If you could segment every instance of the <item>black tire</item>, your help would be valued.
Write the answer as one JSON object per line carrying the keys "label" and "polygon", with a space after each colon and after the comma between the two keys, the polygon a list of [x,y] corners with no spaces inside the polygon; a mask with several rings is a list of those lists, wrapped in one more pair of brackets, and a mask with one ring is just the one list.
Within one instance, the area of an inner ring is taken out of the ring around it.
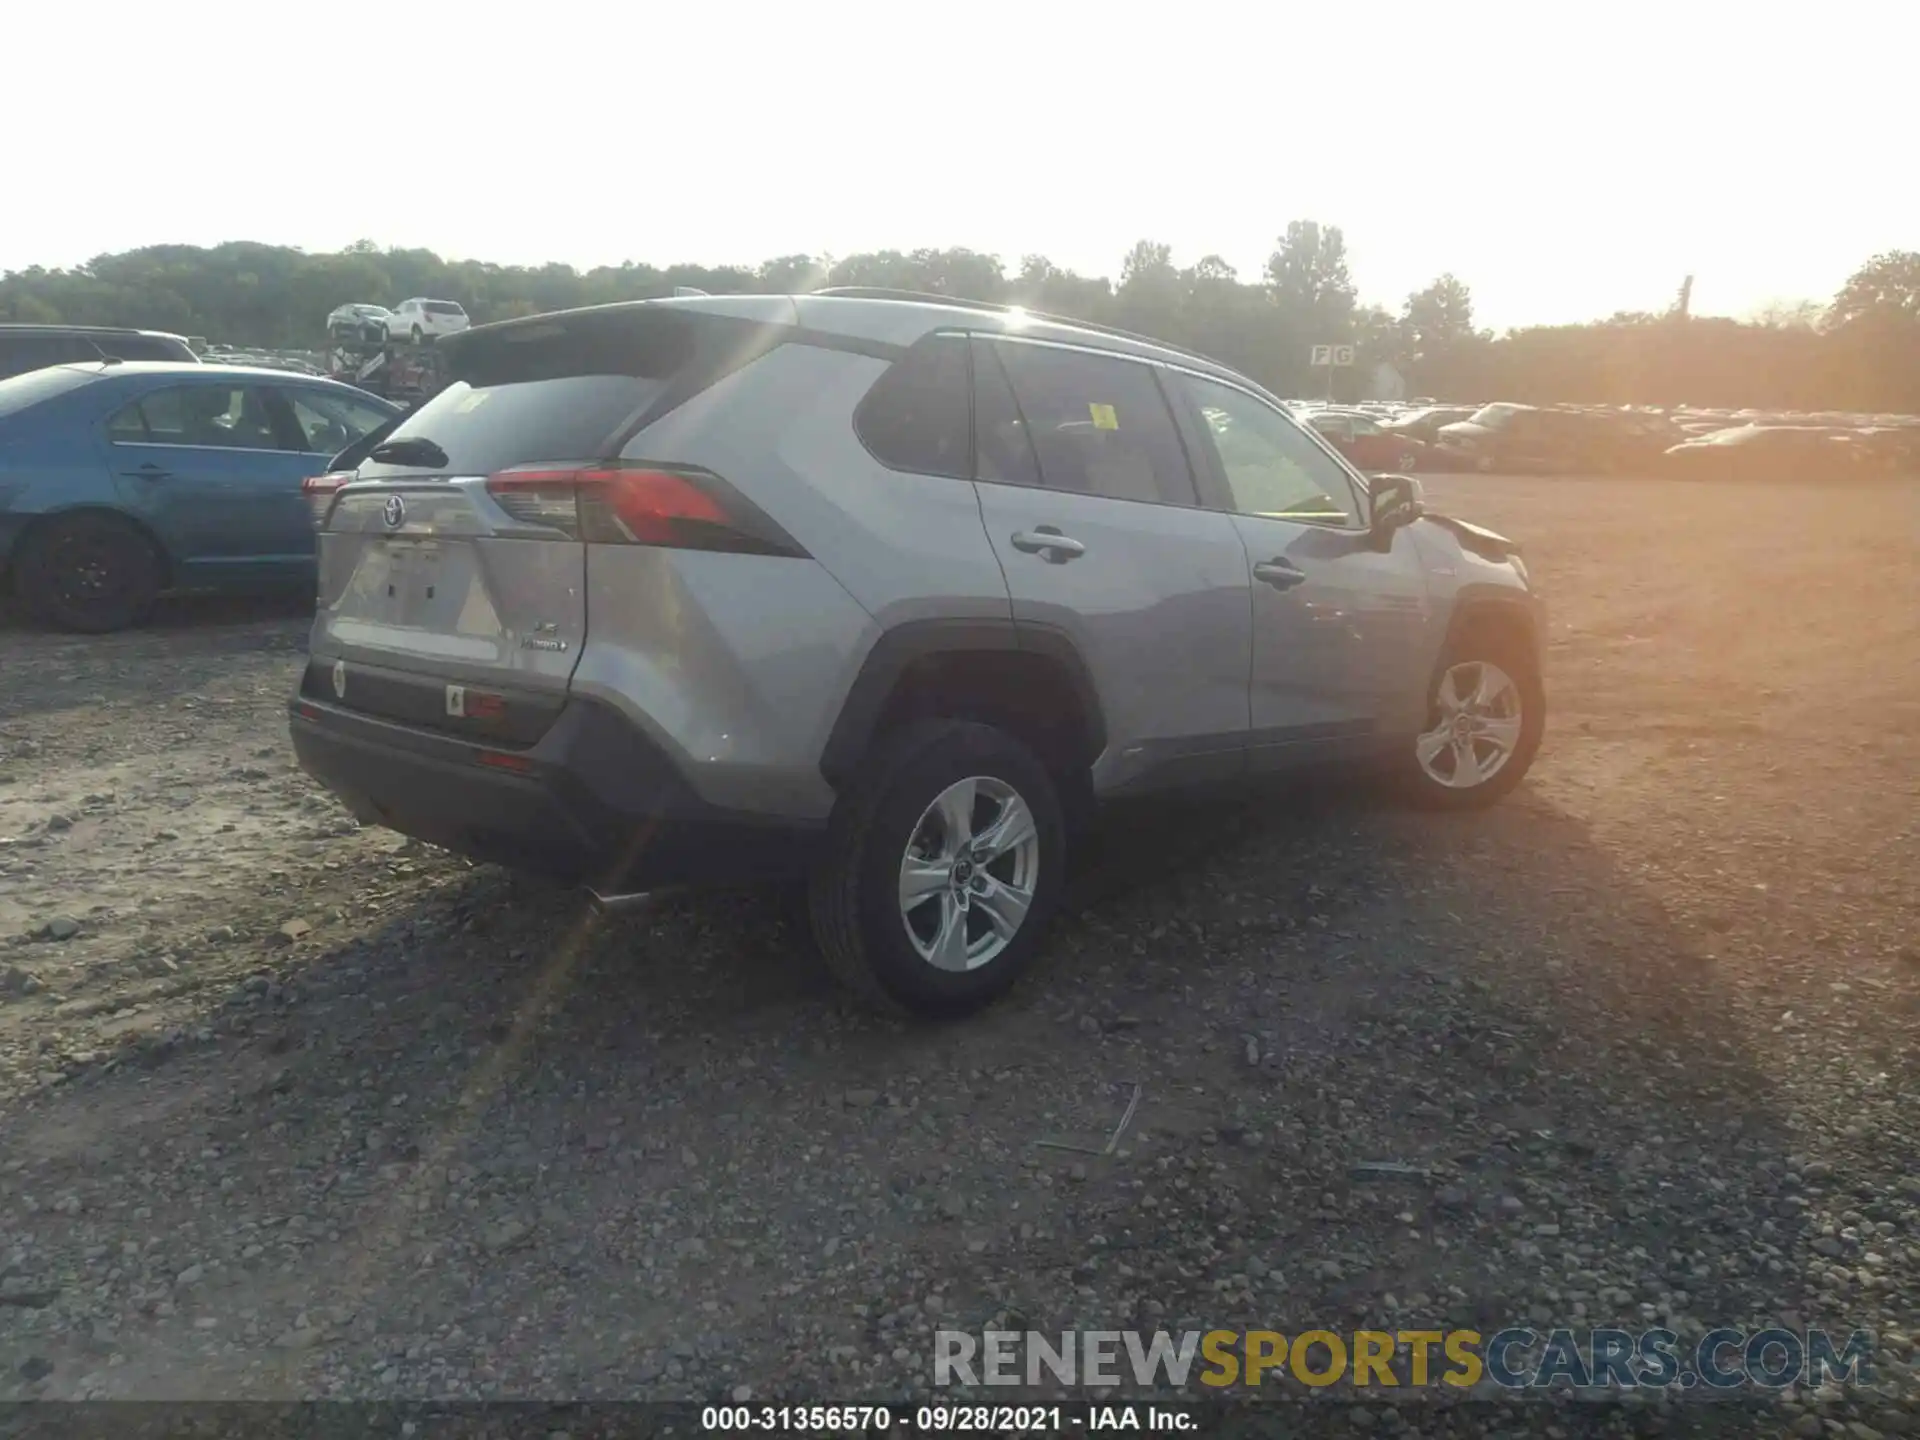
{"label": "black tire", "polygon": [[1455,811],[1485,808],[1501,800],[1522,782],[1536,757],[1544,734],[1546,707],[1544,687],[1537,665],[1527,648],[1499,632],[1469,632],[1444,653],[1430,683],[1425,728],[1431,730],[1440,722],[1440,687],[1451,668],[1490,662],[1510,677],[1519,699],[1520,738],[1504,764],[1487,781],[1468,787],[1450,786],[1432,777],[1420,762],[1414,739],[1397,765],[1402,790],[1413,803],[1427,809]]}
{"label": "black tire", "polygon": [[147,619],[163,585],[164,561],[146,534],[126,519],[104,512],[84,512],[48,521],[27,532],[16,574],[16,590],[26,610],[45,623],[76,633],[100,634],[129,628]]}
{"label": "black tire", "polygon": [[[947,1019],[977,1010],[1005,993],[1035,959],[1065,878],[1066,831],[1054,780],[1030,750],[999,729],[971,722],[929,719],[906,726],[883,739],[839,804],[830,823],[825,853],[810,882],[810,910],[816,941],[831,972],[864,1000],[883,1011]],[[920,955],[910,938],[899,901],[900,865],[929,806],[950,786],[969,777],[987,777],[1013,788],[1032,816],[1038,841],[1037,873],[1026,915],[1000,954],[971,970],[942,970]]]}

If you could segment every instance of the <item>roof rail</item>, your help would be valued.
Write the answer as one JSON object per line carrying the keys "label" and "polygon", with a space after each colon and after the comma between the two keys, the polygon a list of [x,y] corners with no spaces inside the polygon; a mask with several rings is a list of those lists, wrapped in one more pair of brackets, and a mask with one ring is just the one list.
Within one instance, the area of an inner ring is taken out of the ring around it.
{"label": "roof rail", "polygon": [[1079,318],[1041,311],[1027,306],[892,288],[848,286],[826,288],[805,293],[842,298],[894,300],[936,304],[1003,315],[1017,312],[1038,320],[1132,341],[1218,367],[1222,362],[1196,351],[1157,338]]}

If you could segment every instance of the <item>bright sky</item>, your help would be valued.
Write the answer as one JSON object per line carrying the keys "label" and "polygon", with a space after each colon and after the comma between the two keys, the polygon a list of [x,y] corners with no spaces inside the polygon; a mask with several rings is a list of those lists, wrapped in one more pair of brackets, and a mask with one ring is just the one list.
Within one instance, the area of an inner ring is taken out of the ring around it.
{"label": "bright sky", "polygon": [[67,265],[140,244],[250,239],[328,251],[358,238],[507,263],[754,262],[777,255],[956,245],[1113,276],[1134,239],[1170,242],[1177,264],[1217,251],[1252,279],[1290,218],[1342,225],[1361,296],[1390,306],[1446,269],[1469,283],[1481,325],[1565,322],[1667,305],[1692,271],[1696,313],[1746,313],[1773,300],[1828,297],[1873,252],[1920,246],[1912,67],[1920,46],[1920,6],[1896,0],[1839,0],[1782,9],[1693,0],[1514,5],[1451,0],[1307,8],[1270,4],[808,2],[803,4],[323,0],[316,4],[16,0],[8,7],[0,122],[9,158],[0,185],[0,269]]}

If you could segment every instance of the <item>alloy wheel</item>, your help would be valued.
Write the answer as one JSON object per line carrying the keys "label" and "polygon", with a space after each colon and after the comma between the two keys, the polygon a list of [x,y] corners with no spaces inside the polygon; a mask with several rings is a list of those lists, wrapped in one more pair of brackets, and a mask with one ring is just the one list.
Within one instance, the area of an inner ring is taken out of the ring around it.
{"label": "alloy wheel", "polygon": [[1029,805],[1011,785],[991,776],[974,776],[950,784],[923,812],[909,839],[899,870],[899,910],[910,941],[923,960],[941,970],[969,972],[990,963],[1006,950],[1025,922],[1040,874],[1040,837]]}
{"label": "alloy wheel", "polygon": [[1430,728],[1416,741],[1416,755],[1425,775],[1448,789],[1471,789],[1490,782],[1509,763],[1519,745],[1523,721],[1523,702],[1520,688],[1504,669],[1490,661],[1467,661],[1452,665],[1442,676],[1436,692]]}

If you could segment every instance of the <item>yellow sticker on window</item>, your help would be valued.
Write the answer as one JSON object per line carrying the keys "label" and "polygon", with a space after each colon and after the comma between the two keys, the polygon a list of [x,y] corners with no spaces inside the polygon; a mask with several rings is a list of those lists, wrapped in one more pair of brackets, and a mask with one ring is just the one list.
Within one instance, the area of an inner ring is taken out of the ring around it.
{"label": "yellow sticker on window", "polygon": [[1090,403],[1089,408],[1093,424],[1097,429],[1118,431],[1117,413],[1114,406],[1106,404]]}

